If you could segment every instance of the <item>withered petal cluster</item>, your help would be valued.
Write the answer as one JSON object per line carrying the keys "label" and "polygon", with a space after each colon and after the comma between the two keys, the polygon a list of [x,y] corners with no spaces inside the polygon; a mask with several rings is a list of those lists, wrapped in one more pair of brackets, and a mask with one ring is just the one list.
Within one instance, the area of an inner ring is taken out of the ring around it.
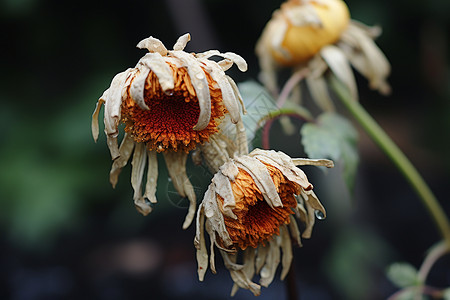
{"label": "withered petal cluster", "polygon": [[327,110],[333,109],[331,99],[326,89],[325,73],[328,69],[345,84],[352,94],[353,98],[358,99],[356,82],[353,74],[352,67],[368,79],[370,88],[378,91],[383,94],[390,94],[390,87],[386,80],[390,73],[391,67],[386,57],[373,41],[381,34],[381,30],[378,26],[370,27],[351,19],[347,6],[342,0],[288,0],[277,10],[273,14],[272,18],[266,25],[256,45],[256,50],[261,68],[261,78],[265,85],[274,93],[278,93],[277,82],[277,69],[284,67],[290,67],[295,71],[303,68],[310,71],[306,79],[306,83],[313,98],[322,109]]}
{"label": "withered petal cluster", "polygon": [[[186,173],[186,161],[189,152],[198,146],[207,143],[212,135],[218,133],[220,124],[227,116],[232,124],[241,122],[242,99],[235,83],[225,72],[235,63],[241,71],[246,71],[247,65],[244,59],[238,55],[230,52],[222,53],[216,50],[211,50],[201,53],[187,53],[183,50],[190,39],[190,34],[185,34],[178,39],[172,50],[167,50],[163,43],[154,37],[145,38],[136,47],[150,51],[138,61],[136,66],[118,74],[113,79],[110,86],[99,99],[92,117],[92,133],[95,141],[99,138],[98,118],[101,106],[105,105],[104,120],[107,143],[113,162],[110,174],[111,185],[115,186],[121,171],[132,156],[132,168],[131,181],[134,192],[133,200],[138,211],[145,215],[152,211],[152,204],[157,202],[155,194],[158,174],[157,152],[162,152],[175,188],[181,196],[189,199],[191,205],[182,228],[187,228],[194,218],[196,207],[196,195]],[[125,124],[123,138],[119,148],[118,143],[120,122]],[[221,57],[220,61],[210,60],[212,56]],[[147,167],[146,183],[144,174]]]}
{"label": "withered petal cluster", "polygon": [[[267,287],[272,281],[279,263],[282,249],[282,280],[286,275],[292,259],[292,240],[300,246],[300,234],[294,215],[306,225],[302,234],[303,238],[310,238],[317,210],[325,217],[325,210],[313,191],[313,187],[302,170],[294,164],[333,167],[332,161],[326,160],[292,159],[284,153],[271,150],[256,149],[247,155],[235,156],[219,168],[207,190],[197,213],[195,245],[197,249],[198,270],[199,280],[203,279],[209,263],[211,269],[215,274],[214,247],[218,248],[235,283],[232,294],[236,292],[238,287],[251,290],[256,296],[260,294],[260,285]],[[206,245],[204,230],[208,233],[211,244],[209,254]],[[258,285],[251,280],[257,273],[261,278]],[[237,263],[237,251],[242,251],[242,263]]]}

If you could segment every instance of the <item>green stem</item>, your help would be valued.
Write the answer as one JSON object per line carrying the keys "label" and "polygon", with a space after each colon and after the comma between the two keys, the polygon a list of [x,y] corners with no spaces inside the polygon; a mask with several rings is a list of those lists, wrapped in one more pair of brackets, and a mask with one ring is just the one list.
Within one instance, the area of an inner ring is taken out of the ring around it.
{"label": "green stem", "polygon": [[431,215],[447,244],[450,246],[450,223],[441,206],[428,186],[415,168],[405,155],[361,105],[351,97],[348,91],[338,79],[332,76],[330,81],[332,87],[341,101],[360,124],[367,133],[392,161],[406,178],[417,193]]}

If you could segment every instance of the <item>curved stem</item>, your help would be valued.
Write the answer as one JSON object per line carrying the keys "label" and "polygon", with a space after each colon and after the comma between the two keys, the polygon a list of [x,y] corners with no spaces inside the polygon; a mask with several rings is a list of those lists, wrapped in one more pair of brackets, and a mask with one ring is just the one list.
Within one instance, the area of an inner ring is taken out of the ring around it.
{"label": "curved stem", "polygon": [[359,103],[352,98],[344,86],[335,77],[331,77],[331,86],[335,91],[337,95],[342,102],[367,133],[392,161],[402,173],[409,182],[420,198],[435,222],[436,225],[448,245],[450,245],[450,223],[441,206],[428,186],[415,168],[405,155],[376,122]]}
{"label": "curved stem", "polygon": [[277,107],[280,108],[284,105],[293,88],[303,79],[308,75],[309,71],[310,70],[306,68],[302,68],[294,73],[292,75],[283,87],[283,88],[277,100]]}
{"label": "curved stem", "polygon": [[292,261],[290,267],[289,271],[286,278],[286,283],[287,299],[290,300],[294,300],[299,299],[299,291],[296,284],[296,275],[294,265],[294,261]]}
{"label": "curved stem", "polygon": [[425,283],[428,275],[432,267],[436,262],[437,260],[449,252],[450,252],[450,247],[447,243],[441,242],[440,243],[433,247],[427,255],[418,272],[418,276],[421,281],[421,282]]}

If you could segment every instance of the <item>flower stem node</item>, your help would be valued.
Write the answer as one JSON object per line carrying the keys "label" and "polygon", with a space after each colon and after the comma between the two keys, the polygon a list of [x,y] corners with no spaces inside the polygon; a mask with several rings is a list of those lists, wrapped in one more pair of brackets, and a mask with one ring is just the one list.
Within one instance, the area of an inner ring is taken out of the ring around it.
{"label": "flower stem node", "polygon": [[[95,142],[98,138],[99,132],[98,118],[101,106],[105,104],[104,120],[107,143],[113,162],[109,180],[115,187],[120,172],[132,155],[132,176],[131,180],[134,191],[134,201],[138,211],[145,215],[152,211],[151,203],[156,203],[157,164],[156,153],[163,153],[170,175],[179,194],[189,199],[191,204],[183,227],[187,228],[194,217],[196,200],[192,185],[188,179],[185,165],[187,156],[190,151],[209,141],[210,137],[219,132],[219,125],[227,116],[234,125],[240,121],[243,108],[240,94],[233,80],[224,73],[235,63],[241,71],[246,71],[247,65],[244,59],[238,55],[230,52],[224,53],[214,50],[201,53],[188,53],[183,50],[190,39],[190,34],[185,34],[178,39],[172,50],[168,50],[161,41],[153,37],[146,38],[138,43],[137,47],[150,51],[138,61],[136,66],[118,74],[113,79],[110,86],[99,99],[92,117],[92,132]],[[119,148],[118,141],[120,123],[124,124],[124,136]],[[147,165],[147,176],[144,195],[142,192],[144,172]],[[217,61],[211,60],[212,55],[223,59]]]}
{"label": "flower stem node", "polygon": [[[197,214],[195,245],[197,249],[198,274],[202,281],[209,263],[211,269],[215,274],[214,246],[218,248],[235,284],[232,294],[236,292],[238,287],[251,290],[256,296],[260,294],[260,285],[267,287],[271,283],[280,260],[280,249],[284,255],[281,259],[282,269],[282,278],[286,277],[292,258],[291,238],[295,244],[301,245],[300,234],[294,215],[306,226],[301,237],[310,238],[315,220],[315,211],[320,211],[325,218],[325,210],[313,191],[313,187],[302,170],[296,167],[294,162],[308,166],[309,159],[293,159],[281,152],[256,149],[249,154],[234,157],[219,168],[206,192]],[[311,164],[332,167],[332,162],[328,160],[311,160]],[[209,235],[211,243],[209,256],[206,248],[204,228]],[[257,273],[261,278],[259,284],[252,282],[252,278]],[[242,251],[242,264],[237,263],[238,251]]]}

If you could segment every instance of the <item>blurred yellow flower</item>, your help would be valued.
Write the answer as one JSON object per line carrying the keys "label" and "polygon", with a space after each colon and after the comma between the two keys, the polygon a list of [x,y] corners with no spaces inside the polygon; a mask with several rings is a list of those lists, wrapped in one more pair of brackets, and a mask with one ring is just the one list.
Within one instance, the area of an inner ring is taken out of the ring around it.
{"label": "blurred yellow flower", "polygon": [[272,36],[272,42],[268,44],[274,58],[279,64],[287,66],[292,66],[306,61],[319,52],[321,48],[327,45],[335,43],[348,25],[350,17],[347,7],[343,1],[311,1],[309,2],[298,0],[283,3],[280,11],[276,11],[273,18],[267,25],[269,31],[273,30],[275,34],[285,28],[284,35],[281,35],[281,40],[274,41]]}
{"label": "blurred yellow flower", "polygon": [[[234,81],[224,72],[235,63],[241,71],[246,71],[247,65],[244,59],[238,55],[230,52],[224,53],[214,50],[196,54],[183,51],[190,38],[188,33],[178,39],[172,50],[167,50],[161,41],[152,37],[145,39],[138,43],[137,48],[146,48],[149,52],[140,59],[136,66],[116,75],[112,81],[111,85],[100,98],[92,117],[92,133],[96,141],[99,133],[98,118],[101,105],[105,104],[104,122],[107,141],[113,161],[110,178],[112,185],[116,185],[120,171],[127,163],[133,152],[131,181],[134,191],[134,201],[138,211],[145,215],[152,211],[151,203],[156,203],[155,195],[158,172],[156,153],[162,152],[175,188],[182,197],[188,197],[191,206],[182,228],[187,228],[195,215],[196,198],[193,188],[186,174],[185,162],[189,151],[208,141],[211,136],[219,131],[219,125],[227,115],[233,124],[240,122],[241,107],[242,101]],[[125,124],[123,139],[119,148],[118,143],[119,123]],[[148,168],[144,194],[141,193],[145,168],[148,163]],[[213,56],[224,58],[218,62],[208,59]]]}
{"label": "blurred yellow flower", "polygon": [[[259,295],[261,285],[267,287],[272,281],[280,261],[282,262],[282,279],[287,275],[292,258],[291,235],[296,244],[301,244],[299,231],[293,214],[297,215],[306,226],[302,235],[305,239],[310,237],[314,223],[316,211],[324,218],[325,210],[313,191],[313,187],[302,170],[294,165],[316,165],[332,167],[333,163],[327,160],[293,159],[281,152],[256,149],[247,155],[236,156],[220,167],[206,193],[197,213],[197,229],[195,243],[197,250],[198,274],[202,281],[208,265],[208,257],[211,270],[215,273],[214,246],[218,247],[235,284],[232,294],[236,292],[238,287],[251,290],[255,295]],[[209,256],[206,247],[204,233],[204,227],[209,234],[211,245]],[[243,251],[242,264],[237,263],[237,251]],[[251,280],[256,273],[260,276],[260,286]],[[280,260],[280,248],[284,256]]]}
{"label": "blurred yellow flower", "polygon": [[313,97],[324,110],[330,108],[328,96],[322,75],[329,69],[349,88],[354,98],[358,98],[356,85],[351,65],[369,80],[370,87],[384,94],[390,93],[390,87],[386,81],[386,79],[390,72],[390,65],[385,56],[373,41],[382,31],[377,27],[369,27],[350,19],[348,8],[342,0],[289,0],[273,13],[272,18],[266,25],[256,46],[256,52],[259,59],[261,70],[261,79],[268,89],[274,94],[278,94],[276,70],[281,67],[293,67],[295,71],[299,69],[309,69],[306,82]]}

